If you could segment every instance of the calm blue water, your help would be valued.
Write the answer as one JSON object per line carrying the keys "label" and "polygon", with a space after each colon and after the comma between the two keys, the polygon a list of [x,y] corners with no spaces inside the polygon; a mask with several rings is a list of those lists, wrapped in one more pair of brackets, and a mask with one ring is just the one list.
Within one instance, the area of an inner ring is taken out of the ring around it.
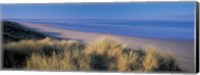
{"label": "calm blue water", "polygon": [[148,38],[165,39],[184,40],[194,40],[194,26],[195,26],[193,21],[169,21],[147,20],[140,21],[132,20],[17,20],[19,21],[37,23],[48,24],[53,27],[66,29],[84,31],[95,32],[106,33],[122,35],[131,36],[144,37]]}

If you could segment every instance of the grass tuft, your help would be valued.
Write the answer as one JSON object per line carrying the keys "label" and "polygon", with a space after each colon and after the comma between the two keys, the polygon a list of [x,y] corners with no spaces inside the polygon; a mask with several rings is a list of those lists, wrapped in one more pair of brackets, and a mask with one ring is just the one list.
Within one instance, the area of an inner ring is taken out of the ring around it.
{"label": "grass tuft", "polygon": [[156,69],[156,67],[157,69],[159,64],[158,61],[158,53],[156,48],[151,46],[151,47],[148,48],[146,54],[146,56],[143,63],[144,69],[144,71],[151,71]]}

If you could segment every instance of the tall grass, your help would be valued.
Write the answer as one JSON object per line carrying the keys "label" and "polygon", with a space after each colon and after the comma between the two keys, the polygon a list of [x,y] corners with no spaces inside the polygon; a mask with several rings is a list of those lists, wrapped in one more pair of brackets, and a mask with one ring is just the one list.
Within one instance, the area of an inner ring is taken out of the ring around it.
{"label": "tall grass", "polygon": [[82,56],[74,58],[73,56],[72,58],[70,54],[69,56],[67,52],[63,57],[62,57],[57,54],[54,51],[52,55],[53,56],[47,57],[35,54],[33,54],[31,58],[27,60],[27,64],[26,67],[27,69],[38,70],[53,70],[66,71],[70,71],[85,70],[90,70],[90,62],[87,61],[91,60],[86,57]]}
{"label": "tall grass", "polygon": [[159,63],[158,62],[159,58],[158,60],[158,56],[157,49],[154,47],[150,47],[147,49],[146,56],[143,63],[144,67],[144,71],[150,71],[155,69],[158,68]]}
{"label": "tall grass", "polygon": [[4,68],[23,68],[31,70],[49,70],[70,71],[114,71],[127,72],[136,71],[141,72],[162,71],[178,71],[180,70],[173,56],[165,55],[160,55],[155,47],[149,47],[145,50],[139,50],[132,48],[127,47],[124,43],[118,41],[118,39],[111,37],[102,37],[89,44],[81,44],[80,42],[73,40],[57,40],[49,38],[48,38],[41,40],[25,40],[17,42],[13,42],[5,44],[4,47],[4,59],[3,57],[4,63]]}

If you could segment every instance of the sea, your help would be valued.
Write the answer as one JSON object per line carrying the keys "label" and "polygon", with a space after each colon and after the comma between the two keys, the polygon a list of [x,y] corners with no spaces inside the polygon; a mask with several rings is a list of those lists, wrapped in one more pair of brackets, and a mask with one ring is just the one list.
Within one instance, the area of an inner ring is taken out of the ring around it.
{"label": "sea", "polygon": [[129,36],[139,37],[150,38],[158,39],[177,40],[193,41],[195,38],[195,22],[193,21],[176,21],[170,20],[172,21],[166,20],[121,20],[103,19],[13,19],[10,21],[22,22],[37,23],[47,25],[52,27],[70,30],[74,30],[86,32],[94,32],[110,34],[122,35]]}

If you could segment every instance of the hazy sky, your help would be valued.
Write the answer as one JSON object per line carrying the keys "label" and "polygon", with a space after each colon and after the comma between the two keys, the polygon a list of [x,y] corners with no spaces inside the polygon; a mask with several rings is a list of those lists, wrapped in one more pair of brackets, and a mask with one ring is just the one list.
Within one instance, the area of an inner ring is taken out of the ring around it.
{"label": "hazy sky", "polygon": [[148,3],[95,3],[91,4],[87,3],[81,4],[82,3],[66,4],[3,4],[2,7],[2,13],[3,19],[11,18],[20,19],[150,19],[179,20],[193,20],[195,16],[195,2],[167,2],[150,2]]}

